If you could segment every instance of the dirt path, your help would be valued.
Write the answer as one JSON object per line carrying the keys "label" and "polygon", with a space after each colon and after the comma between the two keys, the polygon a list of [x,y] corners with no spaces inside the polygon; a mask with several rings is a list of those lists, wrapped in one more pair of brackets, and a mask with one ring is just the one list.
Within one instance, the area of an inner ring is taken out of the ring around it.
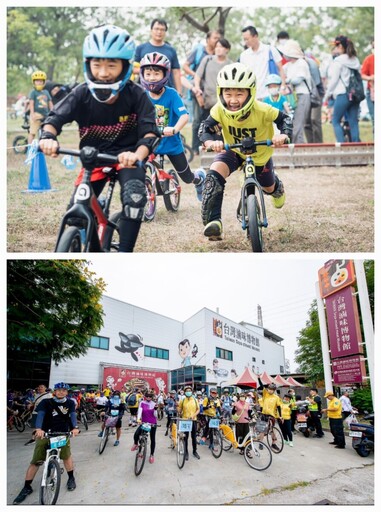
{"label": "dirt path", "polygon": [[[278,171],[285,185],[287,199],[284,208],[277,210],[272,206],[270,198],[266,198],[269,227],[264,231],[265,252],[292,252],[374,252],[374,167],[341,167],[312,167],[305,169],[282,169]],[[8,163],[7,247],[9,252],[39,252],[44,253],[53,251],[60,220],[72,191],[73,183],[77,171],[68,171],[57,161],[47,160],[51,185],[58,191],[41,194],[26,194],[21,191],[27,188],[29,172],[21,156],[11,156]],[[158,212],[154,221],[143,225],[136,247],[136,252],[252,252],[249,243],[236,217],[236,212],[240,191],[237,172],[228,179],[225,192],[222,218],[224,226],[225,238],[220,242],[209,242],[203,235],[200,208],[193,185],[182,184],[181,204],[179,212],[175,214],[166,211],[162,198],[158,197]],[[115,209],[119,208],[119,191],[115,195]],[[193,169],[198,166],[194,161]]]}

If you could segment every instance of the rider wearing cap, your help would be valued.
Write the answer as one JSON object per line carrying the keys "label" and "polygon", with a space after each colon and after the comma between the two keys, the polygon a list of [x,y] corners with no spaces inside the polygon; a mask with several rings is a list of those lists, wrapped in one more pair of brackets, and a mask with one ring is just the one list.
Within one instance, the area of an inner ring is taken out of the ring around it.
{"label": "rider wearing cap", "polygon": [[[193,456],[198,459],[201,459],[197,451],[196,428],[197,430],[197,417],[200,411],[199,403],[193,394],[192,386],[186,385],[184,389],[185,398],[179,402],[178,407],[180,418],[188,420],[192,420],[192,426],[191,435],[193,452]],[[189,432],[185,432],[185,449],[186,451],[185,458],[187,461],[189,457],[188,450],[188,444]]]}
{"label": "rider wearing cap", "polygon": [[206,419],[206,423],[203,434],[200,444],[205,444],[206,440],[209,434],[209,448],[212,448],[212,432],[209,428],[209,419],[219,417],[221,413],[221,405],[220,401],[218,397],[217,389],[211,386],[209,393],[209,397],[206,397],[203,401],[203,413]]}
{"label": "rider wearing cap", "polygon": [[134,444],[131,449],[131,451],[135,451],[138,447],[138,442],[139,438],[142,428],[142,423],[148,423],[151,425],[150,434],[150,454],[149,461],[151,464],[154,463],[154,456],[156,441],[155,442],[157,423],[157,410],[158,406],[154,400],[154,393],[150,390],[145,391],[143,400],[139,403],[137,420],[139,425],[134,434]]}
{"label": "rider wearing cap", "polygon": [[[36,430],[35,434],[36,442],[31,462],[26,472],[25,483],[23,488],[14,500],[13,504],[18,504],[23,502],[27,496],[33,492],[31,485],[39,467],[45,462],[46,456],[46,452],[49,446],[49,440],[43,437],[47,431],[58,432],[71,432],[74,437],[79,434],[74,402],[66,397],[70,386],[62,381],[54,385],[53,397],[42,401],[37,408]],[[66,446],[62,447],[60,455],[68,474],[67,490],[71,491],[76,488],[76,483],[73,474],[73,462],[70,447],[70,440],[68,440]]]}
{"label": "rider wearing cap", "polygon": [[171,390],[169,394],[169,395],[165,401],[165,406],[164,410],[167,415],[167,420],[165,436],[169,435],[168,434],[171,418],[176,416],[176,408],[177,404],[176,399],[176,392],[175,390]]}
{"label": "rider wearing cap", "polygon": [[117,421],[115,425],[116,431],[116,439],[113,446],[118,446],[121,434],[122,424],[122,418],[124,414],[125,410],[125,404],[121,400],[120,395],[120,391],[115,390],[112,395],[108,400],[108,402],[106,403],[104,419],[101,432],[98,435],[98,437],[102,437],[105,426],[106,417],[118,417]]}

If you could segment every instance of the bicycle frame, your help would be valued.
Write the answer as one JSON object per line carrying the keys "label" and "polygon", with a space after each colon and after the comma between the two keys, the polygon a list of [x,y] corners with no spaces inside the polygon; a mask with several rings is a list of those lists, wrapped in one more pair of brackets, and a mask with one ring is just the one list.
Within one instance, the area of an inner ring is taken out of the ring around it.
{"label": "bicycle frame", "polygon": [[[164,169],[164,155],[159,155],[159,161],[157,161],[157,155],[151,154],[148,158],[148,166],[151,172],[151,176],[153,189],[153,193],[157,192],[157,195],[164,195],[164,191],[162,185],[165,180],[174,180],[174,176],[167,173]],[[181,186],[178,184],[176,188],[178,192],[181,192]]]}
{"label": "bicycle frame", "polygon": [[[91,175],[94,168],[94,164],[97,159],[102,160],[106,160],[105,155],[96,153],[89,154],[89,148],[84,148],[80,151],[59,149],[58,153],[75,156],[79,155],[84,166],[84,173],[82,181],[78,186],[74,198],[74,204],[65,214],[61,222],[56,245],[55,251],[57,251],[58,244],[67,224],[71,218],[80,218],[86,221],[86,235],[85,252],[102,252],[104,238],[107,226],[117,227],[114,223],[108,219],[110,205],[116,181],[116,170],[110,173],[105,203],[103,209],[94,193],[91,184]],[[117,157],[114,157],[114,164],[118,162]],[[107,159],[111,162],[111,157]]]}
{"label": "bicycle frame", "polygon": [[[241,208],[241,221],[242,229],[245,230],[248,228],[248,224],[246,220],[247,216],[247,206],[246,199],[248,195],[248,190],[254,190],[254,194],[257,187],[259,194],[261,209],[261,216],[260,223],[261,227],[268,227],[268,220],[266,214],[264,195],[261,187],[256,177],[255,172],[255,165],[251,155],[247,156],[244,164],[243,165],[243,171],[245,178],[241,191],[241,200],[240,204]],[[239,220],[239,206],[237,212],[237,217]]]}
{"label": "bicycle frame", "polygon": [[[60,456],[61,448],[59,447],[57,448],[48,448],[46,452],[46,458],[44,464],[43,472],[42,476],[41,485],[42,487],[46,486],[47,474],[48,469],[49,461],[53,459],[56,459],[59,464],[61,461]],[[71,436],[71,434],[69,433],[63,433],[62,436],[65,435],[66,437],[66,441],[65,445],[67,444],[68,440]],[[49,438],[49,447],[50,445],[50,437],[54,437],[50,434],[45,434],[45,436]],[[62,434],[56,433],[58,434],[54,434],[54,436],[58,436]]]}

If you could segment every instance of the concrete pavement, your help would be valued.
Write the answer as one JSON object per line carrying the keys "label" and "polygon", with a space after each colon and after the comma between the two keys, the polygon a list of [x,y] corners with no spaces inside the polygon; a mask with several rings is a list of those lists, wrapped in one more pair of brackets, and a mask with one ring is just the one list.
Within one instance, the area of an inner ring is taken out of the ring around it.
{"label": "concrete pavement", "polygon": [[[326,499],[338,505],[362,505],[374,505],[374,457],[372,453],[368,458],[360,458],[352,447],[348,438],[346,450],[338,450],[328,443],[332,440],[329,432],[322,439],[306,438],[299,434],[295,435],[294,447],[285,446],[281,454],[273,454],[273,464],[265,471],[261,472],[251,469],[237,450],[222,453],[220,459],[215,459],[206,446],[199,446],[200,461],[191,456],[182,470],[178,470],[175,454],[169,448],[169,440],[164,435],[165,430],[163,421],[157,432],[155,459],[154,465],[147,462],[141,475],[136,477],[133,470],[135,453],[130,451],[134,428],[123,426],[121,439],[119,447],[112,446],[115,438],[111,438],[103,454],[98,453],[99,439],[97,435],[100,426],[95,423],[71,441],[77,487],[72,493],[66,490],[67,474],[63,474],[62,485],[57,505],[107,505],[125,504],[134,505],[236,505],[313,505]],[[11,504],[23,485],[26,470],[33,452],[33,445],[23,446],[30,436],[30,430],[23,433],[7,432],[7,504]],[[38,505],[40,479],[42,472],[40,468],[33,484],[34,493],[27,497],[23,505]]]}

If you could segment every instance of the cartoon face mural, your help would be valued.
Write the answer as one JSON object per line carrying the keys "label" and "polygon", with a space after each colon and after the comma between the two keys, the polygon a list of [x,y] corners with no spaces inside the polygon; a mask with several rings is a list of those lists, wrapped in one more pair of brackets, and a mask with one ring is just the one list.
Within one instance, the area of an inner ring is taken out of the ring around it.
{"label": "cartoon face mural", "polygon": [[132,358],[136,361],[138,361],[138,357],[135,353],[138,349],[144,346],[142,342],[142,336],[134,334],[129,334],[125,335],[124,333],[119,332],[120,340],[120,346],[115,346],[115,349],[123,353],[130,353]]}
{"label": "cartoon face mural", "polygon": [[166,384],[162,378],[160,377],[156,378],[155,379],[155,380],[157,387],[160,393],[161,392],[165,392]]}
{"label": "cartoon face mural", "polygon": [[343,260],[341,264],[336,264],[336,269],[332,276],[330,281],[332,287],[337,287],[343,284],[348,278],[348,271],[346,267],[345,269],[345,260]]}
{"label": "cartoon face mural", "polygon": [[178,348],[180,357],[182,358],[181,367],[187,366],[191,365],[191,356],[190,358],[191,350],[191,345],[189,339],[185,339],[179,343]]}

